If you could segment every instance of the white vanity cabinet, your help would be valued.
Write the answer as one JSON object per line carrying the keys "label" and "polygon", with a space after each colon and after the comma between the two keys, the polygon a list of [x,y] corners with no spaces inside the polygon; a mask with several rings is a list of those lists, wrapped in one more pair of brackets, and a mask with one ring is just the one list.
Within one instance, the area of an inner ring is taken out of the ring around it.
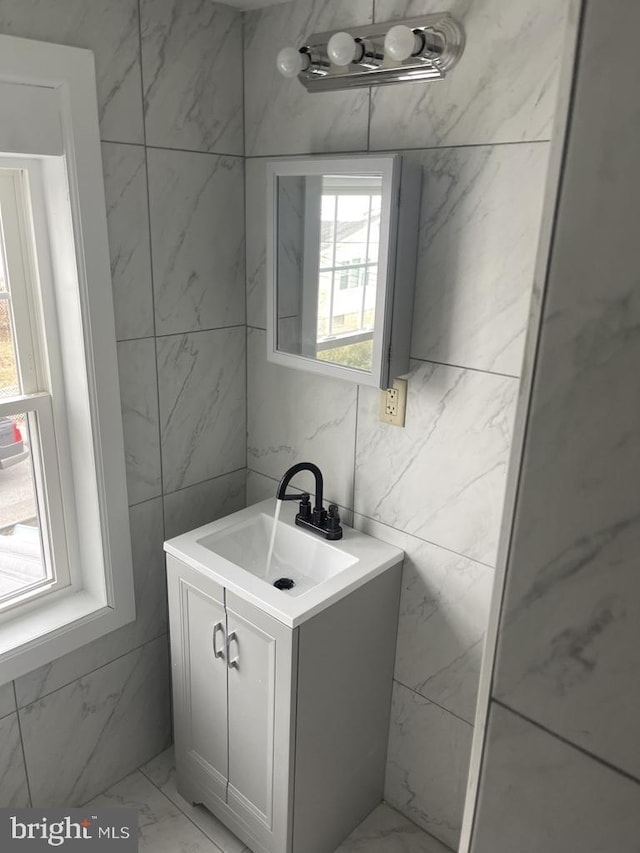
{"label": "white vanity cabinet", "polygon": [[296,664],[295,633],[265,613],[225,589],[214,580],[169,556],[167,561],[168,571],[176,760],[180,793],[188,800],[205,804],[238,834],[246,825],[265,851],[286,851],[290,810],[288,799],[292,682]]}
{"label": "white vanity cabinet", "polygon": [[178,791],[190,802],[203,804],[256,853],[331,853],[382,799],[387,744],[400,588],[401,561],[296,626],[291,628],[218,581],[213,574],[167,554],[176,759]]}

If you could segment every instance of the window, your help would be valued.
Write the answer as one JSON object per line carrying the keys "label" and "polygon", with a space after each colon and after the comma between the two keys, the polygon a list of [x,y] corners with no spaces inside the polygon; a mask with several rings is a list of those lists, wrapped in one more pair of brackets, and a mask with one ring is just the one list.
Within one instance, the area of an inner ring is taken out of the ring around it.
{"label": "window", "polygon": [[89,51],[0,36],[0,343],[0,683],[16,677],[131,621],[135,615],[113,313],[93,60]]}
{"label": "window", "polygon": [[52,403],[51,371],[33,248],[35,241],[30,211],[27,171],[14,168],[12,162],[0,160],[0,613],[37,596],[70,585],[70,573],[62,506],[62,496]]}

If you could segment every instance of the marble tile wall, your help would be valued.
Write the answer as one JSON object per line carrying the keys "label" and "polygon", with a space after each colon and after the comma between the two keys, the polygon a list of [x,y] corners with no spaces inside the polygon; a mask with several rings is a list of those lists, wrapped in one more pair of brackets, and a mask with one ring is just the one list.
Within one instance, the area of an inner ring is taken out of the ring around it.
{"label": "marble tile wall", "polygon": [[378,391],[362,387],[359,394],[355,468],[356,472],[355,507],[357,512],[476,560],[493,565],[495,560],[517,383],[516,378],[420,361],[412,361],[409,379],[405,429],[392,429],[377,419]]}
{"label": "marble tile wall", "polygon": [[13,713],[0,719],[0,766],[2,770],[0,778],[0,796],[3,806],[16,808],[29,807],[31,803],[27,781],[23,749],[17,713]]}
{"label": "marble tile wall", "polygon": [[395,681],[392,704],[392,716],[385,788],[385,799],[392,804],[400,804],[400,810],[419,825],[453,849],[457,849],[460,818],[463,809],[473,726],[400,683]]}
{"label": "marble tile wall", "polygon": [[[640,8],[620,1],[586,0],[554,240],[544,302],[498,637],[490,716],[472,846],[473,853],[520,851],[634,851],[640,836],[640,537],[638,436],[640,432],[640,297],[636,225],[640,211],[640,174],[637,163],[640,123],[636,94],[640,78],[640,60],[632,33],[640,24]],[[613,55],[604,75],[597,72],[590,60],[596,47]],[[602,105],[597,116],[591,108],[594,102]]]}
{"label": "marble tile wall", "polygon": [[640,785],[588,756],[568,743],[551,736],[531,722],[494,703],[490,714],[485,771],[486,784],[482,785],[472,850],[476,853],[503,853],[516,850],[520,853],[564,853],[568,851],[633,853],[637,850],[640,807]]}
{"label": "marble tile wall", "polygon": [[[406,551],[386,792],[388,801],[452,848],[458,844],[480,662],[505,484],[505,476],[531,290],[567,1],[537,0],[527,4],[498,0],[329,0],[300,0],[245,14],[246,229],[248,501],[272,495],[277,481],[290,464],[308,457],[324,470],[327,495],[353,513],[356,525]],[[379,423],[376,392],[266,363],[264,162],[270,155],[398,150],[423,166],[423,192],[406,429]],[[469,39],[463,60],[443,85],[410,84],[378,90],[309,95],[297,82],[278,77],[273,63],[277,49],[315,31],[448,9],[462,21]]]}
{"label": "marble tile wall", "polygon": [[26,765],[28,769],[32,801],[42,806],[55,805],[76,806],[104,790],[111,782],[134,770],[160,745],[170,741],[168,641],[165,634],[19,710]]}
{"label": "marble tile wall", "polygon": [[0,688],[0,805],[76,805],[88,800],[165,748],[170,740],[170,713],[166,587],[162,544],[165,538],[245,505],[245,277],[241,14],[228,7],[203,0],[4,0],[0,5],[1,33],[90,48],[95,54],[129,497],[137,613],[137,621]]}
{"label": "marble tile wall", "polygon": [[465,51],[455,71],[439,85],[431,87],[410,86],[400,99],[392,87],[383,87],[372,92],[370,148],[376,150],[404,147],[457,146],[549,140],[555,105],[558,59],[567,4],[553,0],[537,0],[531,3],[515,3],[503,0],[375,0],[376,20],[390,20],[417,15],[448,11],[463,24],[466,35]]}

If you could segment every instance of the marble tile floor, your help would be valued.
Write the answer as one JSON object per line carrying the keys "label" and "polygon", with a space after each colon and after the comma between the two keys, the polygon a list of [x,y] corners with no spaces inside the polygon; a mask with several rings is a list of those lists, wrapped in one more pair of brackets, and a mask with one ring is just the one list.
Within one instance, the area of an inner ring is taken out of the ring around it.
{"label": "marble tile floor", "polygon": [[[249,849],[204,808],[191,806],[178,793],[176,788],[173,749],[170,748],[90,802],[97,807],[130,807],[139,811],[139,853],[250,853]],[[382,803],[352,834],[335,853],[450,853],[449,849],[387,805]]]}

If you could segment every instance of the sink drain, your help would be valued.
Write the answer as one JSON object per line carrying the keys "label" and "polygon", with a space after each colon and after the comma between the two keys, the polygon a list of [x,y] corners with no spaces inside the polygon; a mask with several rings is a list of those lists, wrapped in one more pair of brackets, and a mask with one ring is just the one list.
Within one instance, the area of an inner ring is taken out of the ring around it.
{"label": "sink drain", "polygon": [[280,578],[273,583],[274,587],[280,590],[288,590],[292,589],[295,585],[294,581],[291,578]]}

